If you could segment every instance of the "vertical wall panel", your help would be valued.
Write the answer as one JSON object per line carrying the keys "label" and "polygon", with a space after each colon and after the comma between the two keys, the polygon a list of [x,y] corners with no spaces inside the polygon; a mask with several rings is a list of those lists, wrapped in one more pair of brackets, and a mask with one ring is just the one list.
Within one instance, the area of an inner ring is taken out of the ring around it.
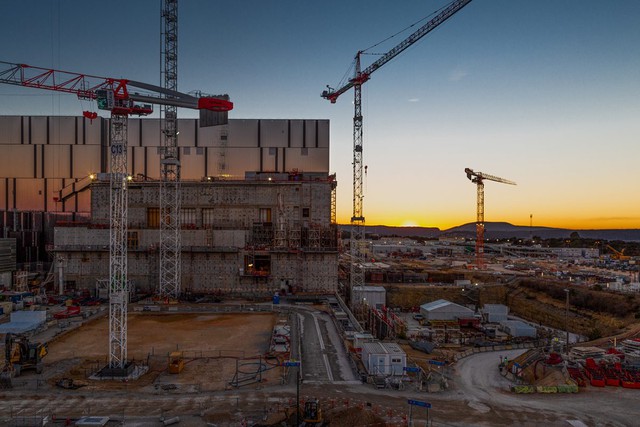
{"label": "vertical wall panel", "polygon": [[178,145],[182,147],[188,146],[193,148],[195,139],[195,131],[196,127],[193,125],[198,121],[195,119],[183,119],[178,121]]}
{"label": "vertical wall panel", "polygon": [[147,177],[154,179],[160,179],[160,157],[158,154],[158,146],[152,147],[147,147],[146,151],[147,173]]}
{"label": "vertical wall panel", "polygon": [[0,145],[0,178],[34,178],[34,151],[37,147],[26,145]]}
{"label": "vertical wall panel", "polygon": [[21,144],[21,116],[0,116],[0,145],[5,144]]}
{"label": "vertical wall panel", "polygon": [[44,201],[45,197],[44,179],[16,179],[16,210],[44,210],[45,205]]}
{"label": "vertical wall panel", "polygon": [[290,136],[290,143],[291,147],[303,147],[303,120],[290,120],[291,135]]}
{"label": "vertical wall panel", "polygon": [[[196,147],[183,147],[181,150],[181,154],[180,158],[181,162],[181,176],[183,180],[199,180],[205,176],[204,163],[205,154],[197,154],[198,151]],[[185,148],[190,153],[188,154],[185,153]]]}
{"label": "vertical wall panel", "polygon": [[31,116],[31,144],[39,145],[47,143],[47,121],[48,117],[40,116]]}
{"label": "vertical wall panel", "polygon": [[77,201],[74,202],[77,203],[77,212],[91,212],[91,193],[90,189],[77,194]]}
{"label": "vertical wall panel", "polygon": [[[329,148],[291,148],[286,150],[285,154],[287,163],[287,170],[297,169],[303,172],[324,172],[328,171],[329,165]],[[306,155],[302,155],[303,151],[307,153]]]}
{"label": "vertical wall panel", "polygon": [[160,124],[159,119],[146,119],[140,121],[142,129],[142,136],[141,145],[149,147],[153,146],[157,147],[163,145],[160,136]]}
{"label": "vertical wall panel", "polygon": [[252,119],[237,119],[229,122],[229,146],[238,147],[257,147],[258,143],[257,139],[258,135],[258,120]]}
{"label": "vertical wall panel", "polygon": [[75,143],[75,117],[57,117],[53,116],[49,118],[49,144],[53,144],[57,145],[62,144],[66,145]]}
{"label": "vertical wall panel", "polygon": [[4,178],[0,178],[0,210],[9,210],[8,201],[8,196],[7,192],[8,190],[7,186],[8,182],[8,179]]}
{"label": "vertical wall panel", "polygon": [[145,166],[145,147],[129,147],[129,156],[131,164],[131,170],[133,174],[141,174],[146,175]]}
{"label": "vertical wall panel", "polygon": [[73,211],[73,209],[68,208],[76,206],[68,200],[65,207],[62,201],[58,200],[58,202],[53,199],[59,197],[59,191],[68,183],[76,181],[72,179],[53,178],[49,178],[45,180],[46,186],[46,193],[45,195],[47,200],[46,203],[49,211],[62,212],[64,207],[64,211]]}
{"label": "vertical wall panel", "polygon": [[261,120],[261,125],[260,129],[261,133],[261,147],[287,147],[287,136],[288,130],[287,121],[283,120]]}
{"label": "vertical wall panel", "polygon": [[[260,151],[256,148],[237,148],[227,148],[226,152],[227,166],[228,174],[237,179],[243,179],[246,171],[258,171],[260,163]],[[209,149],[209,162],[210,166],[209,173],[212,175],[217,175],[217,168],[219,156],[219,150],[213,149]]]}
{"label": "vertical wall panel", "polygon": [[128,147],[136,147],[141,145],[140,139],[141,123],[140,119],[128,119],[128,130],[127,139]]}
{"label": "vertical wall panel", "polygon": [[70,145],[45,145],[43,148],[44,158],[43,156],[44,166],[44,177],[55,178],[70,178],[69,173],[71,167],[70,158]]}
{"label": "vertical wall panel", "polygon": [[273,147],[261,148],[262,157],[262,161],[261,163],[263,172],[275,172],[279,171],[277,162],[278,158],[278,148]]}
{"label": "vertical wall panel", "polygon": [[108,119],[98,118],[91,121],[84,119],[84,123],[85,135],[84,140],[87,145],[101,145],[102,137],[101,131],[103,126],[108,127]]}
{"label": "vertical wall panel", "polygon": [[226,128],[228,132],[227,126],[216,126],[212,127],[198,127],[197,131],[198,139],[198,146],[203,147],[219,147],[221,143],[221,132]]}
{"label": "vertical wall panel", "polygon": [[73,147],[73,163],[72,167],[73,173],[73,178],[80,179],[92,173],[97,173],[102,172],[100,169],[100,147],[95,145],[78,145]]}
{"label": "vertical wall panel", "polygon": [[330,124],[329,120],[317,120],[318,128],[318,148],[329,148],[330,144]]}
{"label": "vertical wall panel", "polygon": [[304,134],[305,142],[305,147],[316,147],[317,135],[317,130],[316,128],[317,124],[317,120],[305,120],[305,136]]}

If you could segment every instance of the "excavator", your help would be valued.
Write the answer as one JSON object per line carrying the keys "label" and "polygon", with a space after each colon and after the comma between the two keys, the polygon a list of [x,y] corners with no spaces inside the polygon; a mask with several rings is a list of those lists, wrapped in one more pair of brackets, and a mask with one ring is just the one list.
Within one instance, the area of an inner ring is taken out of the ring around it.
{"label": "excavator", "polygon": [[624,255],[625,248],[619,251],[609,245],[605,245],[612,253],[611,258],[615,260],[624,261],[628,261],[632,258],[628,255]]}
{"label": "excavator", "polygon": [[19,334],[7,333],[5,337],[5,360],[4,365],[0,374],[0,385],[11,387],[11,378],[19,376],[24,369],[34,369],[38,374],[42,373],[43,367],[42,359],[48,354],[48,348],[46,343],[38,343],[30,342],[25,335]]}

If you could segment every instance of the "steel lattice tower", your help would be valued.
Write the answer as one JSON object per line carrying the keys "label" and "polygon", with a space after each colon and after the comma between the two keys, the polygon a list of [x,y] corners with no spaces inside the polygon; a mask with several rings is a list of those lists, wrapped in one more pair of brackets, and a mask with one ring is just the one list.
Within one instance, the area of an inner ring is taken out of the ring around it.
{"label": "steel lattice tower", "polygon": [[[177,106],[162,105],[161,110],[162,142],[161,164],[160,211],[160,231],[159,296],[163,298],[178,298],[181,291],[181,221],[180,214],[181,204],[179,148],[177,142]],[[163,68],[161,72],[162,88],[177,91],[177,57],[178,35],[178,0],[163,0],[162,13],[162,46],[161,55]]]}
{"label": "steel lattice tower", "polygon": [[357,286],[363,286],[365,282],[363,265],[364,261],[364,253],[363,249],[364,241],[365,219],[363,213],[363,139],[362,90],[361,70],[360,61],[360,52],[357,53],[355,62],[354,97],[353,158],[353,215],[351,219],[350,252],[351,257],[350,272],[350,279],[351,289]]}
{"label": "steel lattice tower", "polygon": [[127,274],[127,185],[127,130],[128,116],[124,114],[111,114],[111,136],[110,212],[110,256],[109,289],[109,357],[108,363],[110,368],[124,368],[127,361],[127,309],[128,297]]}
{"label": "steel lattice tower", "polygon": [[476,253],[476,265],[478,269],[484,269],[485,265],[484,260],[484,234],[485,230],[484,211],[484,180],[493,181],[511,185],[516,185],[515,182],[481,172],[475,172],[473,169],[465,168],[465,173],[470,181],[477,185],[477,209],[476,232],[476,243],[475,247]]}
{"label": "steel lattice tower", "polygon": [[484,212],[484,184],[480,178],[477,182],[477,209],[476,232],[476,242],[475,246],[476,254],[476,267],[481,270],[485,268],[484,259],[484,233],[485,229]]}

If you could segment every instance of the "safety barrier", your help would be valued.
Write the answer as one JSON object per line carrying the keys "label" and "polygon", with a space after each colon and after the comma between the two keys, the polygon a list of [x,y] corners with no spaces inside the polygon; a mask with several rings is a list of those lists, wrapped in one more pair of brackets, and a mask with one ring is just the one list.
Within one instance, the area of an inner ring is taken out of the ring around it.
{"label": "safety barrier", "polygon": [[517,394],[523,394],[540,393],[544,394],[557,393],[578,393],[578,386],[571,384],[563,384],[555,386],[544,386],[522,385],[515,385],[511,386],[511,391]]}
{"label": "safety barrier", "polygon": [[527,342],[529,343],[524,343],[505,345],[501,345],[481,347],[475,347],[454,355],[452,360],[455,362],[471,355],[479,353],[504,351],[520,349],[527,349],[537,347],[537,342]]}

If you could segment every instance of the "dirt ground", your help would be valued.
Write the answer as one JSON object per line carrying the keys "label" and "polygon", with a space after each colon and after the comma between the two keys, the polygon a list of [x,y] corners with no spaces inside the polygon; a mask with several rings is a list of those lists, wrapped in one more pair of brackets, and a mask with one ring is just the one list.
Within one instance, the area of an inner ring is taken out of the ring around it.
{"label": "dirt ground", "polygon": [[[180,392],[189,392],[223,390],[229,387],[235,376],[248,386],[280,381],[282,371],[277,358],[265,356],[269,349],[270,338],[277,316],[270,313],[234,314],[164,314],[130,313],[128,323],[128,360],[149,364],[149,371],[138,380],[125,382],[119,381],[100,381],[87,379],[97,370],[106,364],[108,347],[108,317],[97,319],[49,343],[49,353],[45,360],[45,370],[53,373],[49,381],[53,383],[63,377],[72,378],[76,384],[83,385],[87,390],[137,389],[152,388]],[[168,374],[169,353],[181,351],[185,362],[184,370],[178,374]]]}

